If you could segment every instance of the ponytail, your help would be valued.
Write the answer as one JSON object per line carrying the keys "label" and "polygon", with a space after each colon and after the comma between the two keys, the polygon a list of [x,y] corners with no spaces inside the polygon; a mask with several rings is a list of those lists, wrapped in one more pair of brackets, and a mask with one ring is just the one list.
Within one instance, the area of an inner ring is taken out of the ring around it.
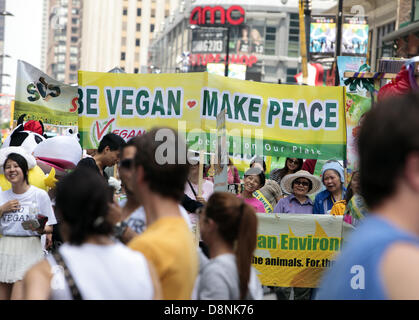
{"label": "ponytail", "polygon": [[250,276],[253,253],[256,247],[257,235],[257,219],[255,211],[253,207],[245,203],[240,199],[231,193],[225,192],[214,192],[208,200],[205,212],[206,216],[215,221],[218,226],[218,233],[225,242],[233,246],[236,260],[239,278],[240,299],[245,299],[247,295]]}
{"label": "ponytail", "polygon": [[250,278],[251,265],[253,253],[256,247],[257,227],[257,217],[253,208],[243,202],[240,206],[239,221],[237,239],[235,250],[239,278],[240,298],[242,301],[246,298],[248,291],[248,285]]}

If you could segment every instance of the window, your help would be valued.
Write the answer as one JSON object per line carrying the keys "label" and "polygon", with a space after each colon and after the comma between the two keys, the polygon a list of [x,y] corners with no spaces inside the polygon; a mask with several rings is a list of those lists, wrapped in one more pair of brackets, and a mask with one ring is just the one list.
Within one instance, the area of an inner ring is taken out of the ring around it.
{"label": "window", "polygon": [[138,73],[139,71],[139,69],[138,68],[134,68],[134,73]]}
{"label": "window", "polygon": [[151,17],[155,17],[155,9],[152,9],[151,12]]}
{"label": "window", "polygon": [[71,65],[70,66],[70,70],[73,71],[77,71],[77,65],[73,64]]}
{"label": "window", "polygon": [[266,28],[265,35],[265,50],[264,54],[267,55],[275,55],[276,34],[276,27],[271,27],[267,26]]}
{"label": "window", "polygon": [[137,38],[135,42],[135,44],[137,47],[140,46],[140,39]]}
{"label": "window", "polygon": [[141,31],[141,25],[142,24],[138,23],[136,25],[136,30],[137,32]]}
{"label": "window", "polygon": [[121,44],[122,46],[126,46],[126,37],[122,37]]}
{"label": "window", "polygon": [[125,52],[121,52],[121,60],[124,61],[125,61],[125,54],[126,56]]}
{"label": "window", "polygon": [[77,18],[72,18],[72,24],[74,25],[78,25],[79,23],[79,19]]}
{"label": "window", "polygon": [[414,6],[412,16],[412,20],[415,21],[419,20],[419,0],[415,0],[413,3]]}
{"label": "window", "polygon": [[126,16],[127,14],[127,10],[128,12],[127,8],[124,8],[123,11],[123,15]]}
{"label": "window", "polygon": [[286,82],[289,83],[296,83],[296,81],[294,77],[297,73],[297,69],[295,68],[287,68],[287,75]]}
{"label": "window", "polygon": [[76,27],[72,27],[71,30],[72,33],[77,33],[78,32],[78,28]]}
{"label": "window", "polygon": [[[299,55],[299,48],[300,50],[299,41],[299,18],[298,14],[292,13],[291,12],[290,17],[289,33],[288,40],[288,56],[291,57],[298,57]],[[288,81],[288,74],[287,76],[287,83]],[[289,70],[293,70],[295,69],[291,69]]]}
{"label": "window", "polygon": [[[395,22],[392,22],[385,25],[378,27],[377,30],[376,54],[377,60],[381,57],[389,57],[393,56],[393,50],[392,46],[385,46],[382,42],[382,38],[386,35],[394,31],[395,29]],[[377,61],[377,67],[378,65],[378,60]]]}
{"label": "window", "polygon": [[151,24],[150,27],[150,32],[154,32],[155,25],[153,24]]}
{"label": "window", "polygon": [[71,42],[73,43],[77,43],[78,42],[78,38],[76,37],[71,37]]}
{"label": "window", "polygon": [[79,13],[79,9],[73,8],[72,11],[72,15],[78,15]]}
{"label": "window", "polygon": [[77,80],[77,74],[70,74],[69,77],[70,82],[76,82]]}
{"label": "window", "polygon": [[137,16],[141,16],[141,8],[137,8]]}
{"label": "window", "polygon": [[78,48],[76,47],[72,47],[74,46],[70,47],[70,53],[73,54],[78,54]]}

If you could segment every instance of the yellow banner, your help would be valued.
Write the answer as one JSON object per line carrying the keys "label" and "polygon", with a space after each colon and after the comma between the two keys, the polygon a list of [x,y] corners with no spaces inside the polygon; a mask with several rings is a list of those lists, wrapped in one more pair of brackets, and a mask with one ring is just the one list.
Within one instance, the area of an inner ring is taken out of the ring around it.
{"label": "yellow banner", "polygon": [[84,148],[96,148],[101,138],[108,132],[114,132],[127,139],[140,134],[154,126],[169,126],[185,134],[189,144],[194,146],[193,150],[213,151],[216,139],[216,117],[222,108],[227,110],[227,132],[230,154],[249,154],[290,156],[300,158],[345,159],[346,145],[344,106],[344,89],[340,87],[315,87],[271,84],[240,80],[204,73],[160,74],[126,74],[102,73],[79,71],[79,131],[81,135],[81,143]]}
{"label": "yellow banner", "polygon": [[257,271],[261,283],[267,286],[298,287],[313,288],[317,286],[325,269],[331,267],[334,262],[335,255],[341,250],[343,238],[354,228],[343,222],[343,216],[300,214],[264,214],[258,213],[258,227],[257,248],[254,253],[253,264]]}

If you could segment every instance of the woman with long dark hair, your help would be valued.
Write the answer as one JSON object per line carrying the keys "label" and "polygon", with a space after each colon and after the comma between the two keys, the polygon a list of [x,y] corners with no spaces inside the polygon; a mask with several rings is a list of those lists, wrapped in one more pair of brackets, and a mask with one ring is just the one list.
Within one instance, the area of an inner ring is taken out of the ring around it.
{"label": "woman with long dark hair", "polygon": [[[275,181],[280,185],[281,185],[281,181],[283,177],[289,174],[293,174],[302,169],[303,163],[303,159],[291,158],[287,157],[283,168],[274,169],[270,174],[270,178]],[[288,193],[283,188],[282,191],[283,196],[286,196]]]}
{"label": "woman with long dark hair", "polygon": [[143,254],[132,250],[112,238],[114,229],[108,218],[109,211],[113,204],[112,194],[106,181],[94,171],[86,168],[78,168],[71,173],[64,177],[57,185],[56,209],[57,215],[60,219],[60,230],[64,243],[56,252],[34,266],[25,275],[24,284],[25,290],[24,294],[25,299],[48,300],[79,300],[83,299],[90,300],[146,300],[154,298],[160,298],[160,285],[153,267],[147,261]]}
{"label": "woman with long dark hair", "polygon": [[[9,153],[6,158],[3,164],[3,168],[5,177],[11,184],[11,189],[4,191],[0,193],[0,227],[2,236],[0,239],[0,300],[17,299],[23,299],[23,285],[22,280],[26,271],[44,257],[41,241],[41,235],[47,233],[52,233],[52,225],[57,224],[50,200],[47,192],[29,184],[28,175],[28,162],[34,164],[36,160],[30,155],[22,151],[22,153]],[[41,214],[48,218],[45,226],[45,220],[40,222],[37,218],[37,214]]]}
{"label": "woman with long dark hair", "polygon": [[200,217],[201,236],[203,240],[209,247],[210,260],[201,268],[198,289],[198,299],[204,300],[213,299],[231,300],[246,299],[263,299],[263,293],[262,288],[255,271],[251,265],[253,254],[256,247],[257,227],[257,217],[253,208],[235,195],[227,192],[216,192],[210,198]]}

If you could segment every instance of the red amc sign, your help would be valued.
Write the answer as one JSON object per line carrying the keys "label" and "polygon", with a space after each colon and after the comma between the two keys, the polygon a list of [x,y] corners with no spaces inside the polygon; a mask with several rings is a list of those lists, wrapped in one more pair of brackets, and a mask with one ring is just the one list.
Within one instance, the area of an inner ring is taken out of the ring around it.
{"label": "red amc sign", "polygon": [[[235,5],[228,8],[227,10],[220,6],[210,7],[211,6],[201,7],[199,6],[194,8],[191,13],[189,21],[190,24],[200,25],[211,24],[215,24],[216,12],[220,13],[220,24],[226,24],[226,19],[228,24],[233,25],[241,25],[244,21],[245,11],[241,6]],[[236,18],[232,17],[232,12],[237,10],[240,14],[240,18]],[[206,20],[207,12],[209,12],[209,22]]]}

